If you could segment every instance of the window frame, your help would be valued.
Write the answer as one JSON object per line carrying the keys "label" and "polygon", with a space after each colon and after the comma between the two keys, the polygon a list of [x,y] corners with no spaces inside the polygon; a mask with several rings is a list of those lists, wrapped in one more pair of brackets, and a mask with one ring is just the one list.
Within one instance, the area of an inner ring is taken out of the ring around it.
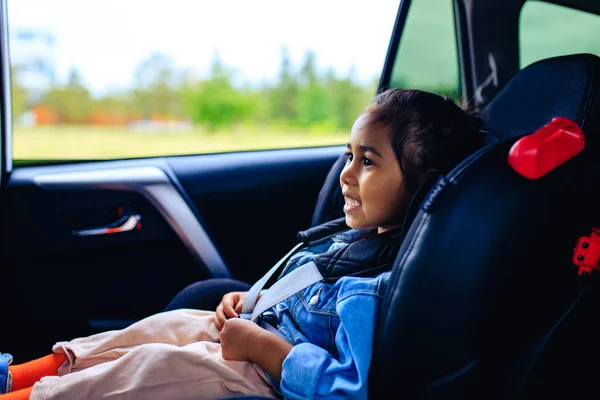
{"label": "window frame", "polygon": [[7,6],[7,0],[0,0],[0,94],[2,98],[0,102],[0,147],[2,151],[0,151],[0,172],[2,179],[2,186],[5,183],[7,174],[11,172],[13,167],[12,160],[12,109],[11,86],[10,81],[8,19]]}
{"label": "window frame", "polygon": [[388,48],[386,55],[382,72],[377,91],[378,93],[389,86],[392,72],[398,52],[402,35],[412,0],[401,0],[392,32],[392,36]]}
{"label": "window frame", "polygon": [[[472,97],[473,87],[471,80],[470,57],[469,59],[467,28],[465,7],[461,0],[447,0],[452,2],[455,37],[457,48],[457,54],[458,80],[457,85],[461,99],[464,101]],[[386,56],[382,73],[377,90],[378,93],[389,86],[392,73],[400,47],[402,35],[405,26],[412,0],[401,0],[394,25],[390,42]]]}

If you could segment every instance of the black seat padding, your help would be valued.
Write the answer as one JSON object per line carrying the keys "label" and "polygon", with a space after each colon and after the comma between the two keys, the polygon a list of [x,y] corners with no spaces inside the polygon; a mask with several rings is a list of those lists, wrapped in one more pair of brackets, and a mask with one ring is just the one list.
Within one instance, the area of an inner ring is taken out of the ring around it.
{"label": "black seat padding", "polygon": [[329,172],[321,189],[319,194],[311,222],[311,226],[317,226],[326,222],[331,221],[344,216],[343,208],[344,200],[340,184],[340,174],[345,164],[346,158],[343,152],[336,161]]}
{"label": "black seat padding", "polygon": [[591,168],[595,161],[589,150],[537,181],[531,181],[519,175],[506,164],[506,157],[514,140],[508,140],[487,149],[438,182],[424,202],[404,242],[394,268],[388,294],[382,309],[372,368],[371,385],[375,398],[383,398],[392,391],[400,398],[515,398],[530,371],[529,356],[543,345],[547,335],[571,304],[577,292],[577,268],[571,260],[577,238],[590,232],[591,186],[586,184],[588,178],[600,179],[600,171]]}

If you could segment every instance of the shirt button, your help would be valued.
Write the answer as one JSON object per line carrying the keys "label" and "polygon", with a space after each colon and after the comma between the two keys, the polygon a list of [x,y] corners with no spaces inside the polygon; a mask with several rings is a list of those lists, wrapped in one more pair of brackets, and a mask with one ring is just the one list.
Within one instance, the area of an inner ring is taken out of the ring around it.
{"label": "shirt button", "polygon": [[318,303],[319,299],[319,295],[317,294],[316,294],[309,300],[309,304],[312,306],[316,305]]}

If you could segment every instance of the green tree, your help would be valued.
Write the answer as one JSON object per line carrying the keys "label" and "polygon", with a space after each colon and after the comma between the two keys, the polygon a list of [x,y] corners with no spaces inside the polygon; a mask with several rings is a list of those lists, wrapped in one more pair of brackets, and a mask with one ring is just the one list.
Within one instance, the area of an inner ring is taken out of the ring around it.
{"label": "green tree", "polygon": [[53,86],[42,98],[40,103],[55,112],[59,122],[70,123],[81,123],[86,121],[90,114],[92,107],[92,99],[88,90],[84,85],[78,71],[73,67],[69,73],[69,77],[66,85],[62,87]]}
{"label": "green tree", "polygon": [[130,100],[128,97],[127,93],[117,93],[115,92],[93,100],[92,107],[92,112],[97,115],[104,117],[110,120],[125,122],[130,113],[132,112]]}
{"label": "green tree", "polygon": [[269,97],[269,107],[271,116],[276,119],[292,121],[297,118],[295,105],[298,92],[298,83],[293,71],[287,47],[282,47],[281,62],[277,81],[275,86],[271,89]]}
{"label": "green tree", "polygon": [[10,67],[11,84],[12,115],[16,120],[26,112],[28,108],[28,102],[29,94],[27,90],[24,86],[20,84],[19,77],[20,71],[18,67],[12,66]]}
{"label": "green tree", "polygon": [[316,55],[314,51],[308,50],[305,54],[304,62],[300,70],[300,74],[301,84],[305,86],[309,86],[317,84],[318,78],[316,63]]}
{"label": "green tree", "polygon": [[212,62],[208,79],[193,84],[186,88],[183,94],[185,105],[186,114],[190,116],[195,123],[206,124],[210,130],[247,120],[256,114],[258,107],[257,102],[261,100],[260,94],[247,89],[236,89],[232,83],[234,76],[233,71],[225,67],[216,53]]}
{"label": "green tree", "polygon": [[180,76],[174,65],[173,60],[167,54],[157,52],[152,54],[142,61],[137,67],[134,73],[134,79],[133,90],[131,94],[132,106],[133,110],[145,117],[149,117],[158,114],[172,117],[181,115],[181,107],[178,83]]}
{"label": "green tree", "polygon": [[333,117],[337,126],[344,129],[351,128],[354,122],[360,113],[372,100],[376,89],[369,86],[362,86],[357,83],[356,72],[354,67],[352,67],[345,78],[339,79],[335,78],[329,81],[330,91],[333,98]]}
{"label": "green tree", "polygon": [[296,102],[296,111],[298,118],[298,122],[303,125],[311,125],[324,123],[332,118],[332,97],[330,92],[323,81],[319,77],[317,73],[316,62],[316,57],[313,51],[308,51],[300,71],[300,86]]}
{"label": "green tree", "polygon": [[312,125],[331,121],[332,113],[332,99],[330,94],[324,86],[317,84],[301,88],[297,100],[297,106],[298,122],[303,125]]}

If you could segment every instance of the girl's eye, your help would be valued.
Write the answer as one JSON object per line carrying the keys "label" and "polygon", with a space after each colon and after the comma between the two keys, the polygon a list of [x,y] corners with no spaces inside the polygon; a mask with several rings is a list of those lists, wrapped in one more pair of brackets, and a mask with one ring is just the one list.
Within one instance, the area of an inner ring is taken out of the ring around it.
{"label": "girl's eye", "polygon": [[363,157],[363,164],[366,168],[367,167],[374,165],[373,161],[368,158],[369,157]]}
{"label": "girl's eye", "polygon": [[352,153],[345,153],[346,163],[348,163],[352,161],[353,157]]}

